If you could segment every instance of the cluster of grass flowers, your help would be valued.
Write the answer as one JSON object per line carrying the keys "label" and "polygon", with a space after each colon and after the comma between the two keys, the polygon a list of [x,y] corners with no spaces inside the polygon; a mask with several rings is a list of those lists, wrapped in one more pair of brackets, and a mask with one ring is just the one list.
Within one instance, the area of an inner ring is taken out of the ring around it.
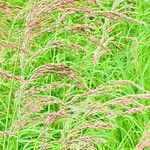
{"label": "cluster of grass flowers", "polygon": [[148,41],[150,39],[149,32],[149,21],[147,17],[150,11],[148,7],[150,5],[147,1],[141,2],[129,0],[42,0],[16,1],[0,2],[1,15],[0,40],[1,51],[0,52],[0,117],[0,149],[17,150],[100,150],[124,150],[129,149],[144,150],[150,147],[149,127],[150,111],[150,71],[149,67],[150,63],[150,55]]}

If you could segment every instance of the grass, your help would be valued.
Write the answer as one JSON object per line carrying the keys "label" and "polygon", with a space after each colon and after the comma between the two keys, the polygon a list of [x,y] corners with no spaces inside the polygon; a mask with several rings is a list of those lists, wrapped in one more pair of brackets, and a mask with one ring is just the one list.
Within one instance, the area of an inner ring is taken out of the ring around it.
{"label": "grass", "polygon": [[[149,17],[150,13],[150,2],[139,0],[132,2],[124,2],[117,6],[114,10],[130,5],[134,6],[135,9],[124,10],[119,13],[119,17],[106,10],[112,10],[115,5],[115,0],[107,0],[97,4],[93,1],[87,2],[78,0],[73,8],[67,3],[62,9],[63,3],[57,5],[56,9],[61,8],[61,12],[52,10],[52,12],[44,13],[43,10],[48,11],[47,6],[55,8],[56,4],[51,1],[44,8],[41,4],[41,1],[31,1],[27,2],[18,0],[7,0],[8,4],[0,2],[2,11],[0,25],[0,34],[1,38],[0,43],[1,48],[0,55],[0,145],[0,149],[5,150],[43,150],[47,149],[54,150],[91,150],[95,149],[100,150],[140,150],[149,149],[149,132],[150,84],[150,44],[150,21]],[[69,8],[71,14],[67,15],[65,10]],[[113,30],[109,34],[107,30],[114,26]],[[125,17],[122,15],[127,11],[129,11]],[[14,6],[20,6],[18,10]],[[110,39],[116,36],[112,42]],[[88,7],[92,8],[92,12]]]}

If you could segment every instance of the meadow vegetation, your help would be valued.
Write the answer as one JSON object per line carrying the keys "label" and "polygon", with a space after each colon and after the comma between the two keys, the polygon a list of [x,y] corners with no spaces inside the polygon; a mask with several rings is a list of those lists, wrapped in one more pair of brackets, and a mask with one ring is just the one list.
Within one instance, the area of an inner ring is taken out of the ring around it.
{"label": "meadow vegetation", "polygon": [[146,150],[150,149],[150,17],[150,1],[144,0],[27,0],[6,0],[0,2],[0,73],[0,149],[3,150]]}

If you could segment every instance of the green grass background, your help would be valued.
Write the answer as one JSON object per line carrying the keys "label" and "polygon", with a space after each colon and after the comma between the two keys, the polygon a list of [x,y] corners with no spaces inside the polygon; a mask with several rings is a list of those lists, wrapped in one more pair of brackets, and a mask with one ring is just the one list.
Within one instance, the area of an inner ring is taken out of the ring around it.
{"label": "green grass background", "polygon": [[[84,53],[80,52],[55,50],[46,52],[32,61],[25,69],[20,68],[20,63],[18,57],[11,51],[3,51],[4,61],[0,63],[0,67],[16,75],[22,75],[28,78],[33,70],[39,66],[48,63],[65,63],[80,71],[86,82],[91,88],[97,87],[98,85],[107,83],[111,80],[132,80],[145,88],[145,89],[150,90],[150,1],[138,0],[136,4],[138,14],[136,15],[137,19],[145,21],[147,25],[137,25],[136,23],[126,22],[122,26],[117,28],[116,31],[122,31],[125,36],[134,36],[137,40],[126,41],[127,46],[123,46],[122,50],[117,50],[113,45],[111,48],[113,55],[106,54],[105,56],[101,58],[97,64],[92,64],[92,55],[95,47],[91,44],[79,34],[74,35],[70,33],[63,34],[59,34],[59,31],[54,33],[47,33],[42,37],[37,39],[38,45],[31,47],[32,52],[42,48],[48,42],[57,39],[67,39],[71,42],[77,43],[83,45],[88,51],[88,53]],[[103,145],[98,145],[96,149],[103,150],[133,150],[138,142],[143,133],[146,124],[149,120],[150,116],[148,111],[143,114],[139,114],[118,118],[115,123],[121,128],[108,132],[104,132],[88,131],[95,135],[103,134],[108,140],[107,144]],[[15,119],[16,113],[20,106],[14,99],[14,94],[20,85],[16,81],[0,78],[0,131],[7,131]],[[0,149],[7,150],[29,150],[36,149],[41,142],[36,140],[37,135],[41,132],[41,128],[37,127],[32,127],[30,128],[26,128],[20,131],[18,135],[14,137],[0,137]],[[5,21],[4,15],[1,15],[1,27],[8,33],[6,39],[7,40],[16,41],[20,35],[17,34],[19,29],[22,25],[23,21],[15,22],[15,20],[9,21]],[[60,79],[53,76],[41,78],[44,79],[39,81],[36,86],[55,81]],[[55,90],[54,95],[64,99],[65,89]],[[26,1],[19,0],[8,0],[7,2],[17,5],[24,6]],[[75,18],[70,17],[68,21],[70,25],[75,23]],[[60,135],[54,129],[51,134],[56,137]],[[125,92],[130,93],[135,93],[134,89],[130,88]],[[61,121],[55,128],[61,129]],[[54,145],[52,150],[57,150],[59,147]],[[118,38],[118,42],[121,42],[125,39]],[[21,40],[16,42],[21,43]],[[149,105],[148,101],[146,105]],[[80,22],[80,20],[76,22]]]}

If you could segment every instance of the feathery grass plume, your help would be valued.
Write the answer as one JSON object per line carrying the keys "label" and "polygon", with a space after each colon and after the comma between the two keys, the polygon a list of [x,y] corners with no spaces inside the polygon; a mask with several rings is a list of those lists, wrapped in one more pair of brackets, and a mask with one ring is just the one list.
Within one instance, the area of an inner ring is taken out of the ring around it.
{"label": "feathery grass plume", "polygon": [[[0,13],[4,15],[5,16],[5,20],[12,20],[15,15],[19,13],[22,9],[22,7],[21,6],[13,5],[12,5],[8,2],[0,2]],[[3,20],[4,22],[4,19]]]}
{"label": "feathery grass plume", "polygon": [[93,59],[94,62],[96,63],[99,59],[100,58],[105,54],[108,52],[110,52],[111,55],[113,53],[109,50],[108,43],[109,45],[108,41],[106,44],[106,42],[109,38],[109,41],[111,41],[109,36],[110,32],[108,32],[107,27],[110,23],[110,20],[106,18],[105,17],[104,23],[102,27],[103,31],[102,29],[103,33],[100,41],[95,40],[94,38],[94,41],[92,37],[92,39],[90,38],[89,40],[96,44],[96,46],[100,47],[102,50],[103,51],[100,51],[97,49],[94,54]]}
{"label": "feathery grass plume", "polygon": [[[131,21],[136,22],[141,24],[145,24],[143,23],[145,22],[139,21],[131,17],[127,16],[128,15],[134,14],[133,9],[135,8],[130,4],[128,4],[124,6],[120,7],[120,3],[121,4],[126,1],[116,1],[112,6],[111,10],[93,11],[93,15],[94,13],[95,15],[98,13],[107,17],[109,17],[104,19],[104,22],[102,26],[102,36],[100,40],[100,41],[95,42],[93,41],[96,45],[101,47],[102,50],[100,51],[98,48],[95,52],[93,58],[93,62],[97,63],[99,59],[105,54],[109,51],[110,53],[109,46],[111,44],[115,45],[114,44],[114,42],[115,38],[119,36],[119,33],[117,36],[117,34],[112,37],[110,35],[116,27],[117,25],[121,24],[120,20],[119,23],[117,22],[116,21],[118,21],[118,19],[124,19],[128,21]],[[119,48],[121,48],[118,45],[116,46]],[[120,8],[117,8],[118,7]],[[133,10],[130,10],[131,9]],[[115,20],[115,23],[114,22]]]}
{"label": "feathery grass plume", "polygon": [[79,30],[84,31],[86,32],[87,30],[87,32],[93,29],[93,27],[91,27],[85,24],[80,24],[82,25],[77,25],[75,26],[70,29],[71,31],[75,31]]}
{"label": "feathery grass plume", "polygon": [[111,84],[114,84],[123,85],[127,84],[131,85],[136,88],[145,93],[150,93],[150,91],[146,90],[142,87],[134,82],[130,80],[120,80],[116,81],[112,82],[114,81],[111,82],[110,80]]}
{"label": "feathery grass plume", "polygon": [[30,53],[27,49],[19,47],[19,46],[12,42],[6,41],[4,40],[0,40],[0,46],[5,48],[12,49],[20,50],[21,51],[25,54],[29,55]]}
{"label": "feathery grass plume", "polygon": [[15,121],[15,122],[11,127],[11,129],[10,129],[13,134],[17,134],[21,129],[25,127],[28,121],[31,114],[27,113],[23,115]]}
{"label": "feathery grass plume", "polygon": [[47,150],[50,146],[50,144],[45,142],[44,145],[43,143],[40,149],[41,150]]}
{"label": "feathery grass plume", "polygon": [[46,47],[42,49],[37,50],[34,54],[33,52],[33,54],[27,61],[25,64],[25,66],[28,66],[30,62],[31,63],[34,59],[35,57],[36,59],[36,57],[41,55],[43,53],[47,51],[52,49],[54,47]]}
{"label": "feathery grass plume", "polygon": [[103,106],[107,106],[112,105],[117,106],[121,106],[125,107],[132,104],[133,105],[142,106],[140,103],[135,101],[136,100],[130,99],[122,99],[120,100],[111,100],[107,102],[104,103]]}
{"label": "feathery grass plume", "polygon": [[[65,18],[66,18],[70,15],[75,13],[79,13],[84,12],[90,13],[93,11],[88,11],[90,10],[85,7],[83,10],[83,7],[80,8],[80,3],[79,3],[75,1],[65,1],[67,2],[59,1],[43,1],[33,4],[29,11],[28,18],[27,16],[25,28],[28,29],[28,34],[26,34],[28,37],[29,42],[33,40],[33,39],[41,36],[50,31],[52,31],[56,29],[58,29],[58,27],[61,27],[61,24]],[[61,16],[61,17],[54,21],[49,24],[49,20],[51,20],[51,19],[48,14],[52,14],[55,12],[63,14]],[[39,31],[35,32],[32,31],[36,31],[37,28],[38,30]]]}
{"label": "feathery grass plume", "polygon": [[[139,103],[140,104],[133,107],[134,106],[127,106],[129,105],[133,105],[137,104],[135,103],[131,100],[126,101],[126,100],[122,101],[118,101],[113,103],[107,103],[107,102],[103,104],[99,105],[101,104],[98,105],[98,103],[94,105],[93,103],[92,107],[88,107],[88,111],[89,110],[84,116],[87,116],[95,114],[103,114],[105,118],[111,120],[109,119],[114,119],[119,117],[133,114],[138,113],[136,114],[142,113],[148,110],[150,110],[150,107],[149,106],[145,106]],[[115,108],[113,109],[110,108],[110,106],[115,106]],[[124,104],[125,101],[125,106]]]}
{"label": "feathery grass plume", "polygon": [[48,84],[35,88],[37,87],[33,87],[25,90],[22,96],[23,97],[27,97],[31,95],[35,95],[40,93],[41,92],[45,92],[49,91],[47,92],[54,90],[52,89],[61,88],[67,88],[71,86],[70,84],[59,82],[53,82]]}
{"label": "feathery grass plume", "polygon": [[[116,106],[120,106],[125,109],[124,112],[120,113],[119,116],[122,115],[122,116],[125,115],[135,113],[141,113],[145,111],[150,109],[150,106],[146,106],[137,101],[133,99],[134,98],[129,96],[125,96],[125,98],[119,98],[119,97],[113,100],[111,100],[102,104],[104,106],[112,106],[110,105]],[[142,98],[141,96],[141,99],[144,99],[146,96]],[[118,117],[117,114],[116,116]],[[137,97],[139,97],[138,95]],[[118,99],[120,100],[117,100]]]}
{"label": "feathery grass plume", "polygon": [[[29,15],[31,17],[28,17],[26,26],[28,27],[30,31],[33,31],[36,27],[39,28],[39,23],[45,23],[47,19],[42,17],[44,15],[40,16],[40,14],[45,13],[53,13],[54,11],[58,12],[62,12],[62,15],[65,11],[66,17],[71,14],[76,13],[81,13],[82,11],[87,13],[91,15],[92,14],[96,15],[98,12],[104,15],[108,14],[112,17],[113,13],[109,13],[112,11],[100,11],[93,10],[93,7],[89,8],[89,6],[84,6],[84,9],[82,5],[80,8],[80,4],[77,2],[73,3],[72,1],[72,5],[69,5],[67,5],[67,8],[69,8],[69,11],[64,10],[64,4],[71,4],[70,3],[70,1],[62,2],[58,1],[54,2],[48,1],[43,1],[38,3],[40,4],[38,5],[35,4],[35,7],[31,8]],[[110,37],[109,40],[105,40],[109,37],[108,33],[110,33],[115,27],[115,25],[112,25],[112,29],[110,26],[109,29],[107,26],[111,23],[110,19],[108,19],[106,18],[104,22],[105,28],[107,28],[103,30],[103,36],[100,42],[95,42],[103,49],[105,50],[101,51],[97,50],[96,51],[93,58],[94,62],[97,62],[99,58],[106,54],[106,49],[110,51],[111,52],[108,47],[108,44],[112,43],[112,40],[116,37]],[[60,24],[58,20],[58,18],[56,22],[52,23],[52,26],[47,28],[44,27],[43,30],[41,27],[40,31],[30,36],[32,36],[31,40],[32,39],[38,37],[41,35],[42,35],[50,30],[52,31],[52,29]],[[83,30],[92,29],[87,25],[78,25],[80,26],[75,26],[74,30]],[[129,5],[130,6],[126,5],[128,6],[124,7],[120,10],[120,8],[117,12],[128,9],[133,8]],[[111,10],[113,11],[114,10],[115,12],[115,8],[120,4],[123,3],[123,1],[120,3],[119,1],[117,4],[117,2],[112,6],[116,6]],[[62,19],[61,18],[65,18],[63,17],[59,18],[61,23]],[[57,9],[55,6],[55,5],[59,7]],[[71,6],[73,5],[78,7],[73,7]],[[90,1],[88,2],[92,2],[94,1]],[[125,17],[126,19],[128,18],[126,17]],[[34,21],[34,22],[32,21],[33,19]],[[129,10],[128,13],[130,12]],[[94,3],[96,3],[95,1]],[[63,7],[63,11],[62,9]],[[108,28],[108,30],[106,29]],[[52,11],[49,11],[50,10]],[[56,23],[56,26],[55,25]]]}
{"label": "feathery grass plume", "polygon": [[138,114],[143,113],[143,112],[148,110],[149,111],[150,110],[150,106],[139,106],[141,107],[133,108],[128,108],[128,111],[122,114],[122,116],[128,114],[129,115],[133,113],[137,113]]}
{"label": "feathery grass plume", "polygon": [[[140,21],[133,18],[127,16],[126,14],[114,11],[101,11],[103,12],[98,12],[109,17],[114,20],[120,19],[124,19],[128,21],[140,23],[139,24],[147,25],[142,21]],[[131,13],[129,14],[134,14],[132,12],[128,12],[128,14]]]}
{"label": "feathery grass plume", "polygon": [[68,47],[70,52],[70,50],[79,49],[83,51],[83,52],[87,52],[87,50],[81,46],[77,44],[72,43],[64,40],[56,40],[58,41],[53,41],[48,43],[48,45],[52,45],[57,47],[56,48],[58,47],[60,49],[64,48],[62,49],[68,49]]}
{"label": "feathery grass plume", "polygon": [[96,45],[100,47],[107,52],[110,52],[111,54],[111,52],[107,46],[100,42],[95,40],[96,39],[90,39],[90,41],[91,41],[96,44]]}
{"label": "feathery grass plume", "polygon": [[125,87],[121,84],[115,84],[111,85],[101,85],[94,89],[91,89],[80,94],[79,94],[72,98],[73,99],[68,102],[67,101],[67,105],[70,105],[76,102],[79,98],[88,96],[95,97],[101,94],[107,94],[107,92],[109,92],[115,88],[118,88]]}
{"label": "feathery grass plume", "polygon": [[48,114],[49,115],[46,115],[44,122],[43,127],[38,137],[38,140],[42,135],[43,137],[46,133],[48,129],[49,125],[50,125],[55,122],[59,120],[60,119],[64,118],[68,118],[69,116],[67,111],[64,111],[64,109],[61,109],[60,111]]}
{"label": "feathery grass plume", "polygon": [[65,142],[65,144],[62,149],[64,149],[69,148],[74,149],[74,147],[78,148],[79,150],[88,149],[86,148],[91,149],[89,148],[94,149],[95,149],[95,145],[98,144],[104,144],[105,142],[104,140],[96,136],[82,136],[84,137],[79,137],[72,139],[69,140],[71,141]]}
{"label": "feathery grass plume", "polygon": [[77,44],[72,43],[62,40],[55,40],[57,41],[48,42],[46,46],[45,47],[45,48],[40,49],[33,53],[32,55],[27,61],[25,65],[25,66],[29,66],[27,65],[32,62],[36,57],[37,59],[37,56],[39,56],[43,53],[47,51],[52,50],[56,48],[59,48],[59,50],[63,49],[64,50],[70,51],[78,49],[76,50],[80,50],[84,52],[87,52],[87,50],[81,46]]}
{"label": "feathery grass plume", "polygon": [[[78,147],[82,149],[83,147],[82,148],[83,144],[84,146],[84,147],[88,145],[87,144],[91,144],[89,145],[93,147],[97,144],[102,144],[106,141],[100,137],[92,135],[87,136],[83,134],[82,136],[79,136],[79,133],[85,130],[89,129],[106,130],[111,129],[115,129],[116,127],[116,126],[108,124],[101,122],[102,123],[98,122],[91,122],[90,124],[90,122],[86,124],[79,123],[82,124],[73,129],[68,131],[69,133],[67,137],[66,138],[62,138],[61,137],[60,142],[63,143],[63,148],[61,149],[67,148],[65,147],[70,147],[70,146],[72,147],[75,143],[76,147]],[[80,138],[80,142],[79,140]],[[87,145],[85,145],[84,144],[86,144]]]}
{"label": "feathery grass plume", "polygon": [[[29,32],[26,33],[26,35],[28,38],[29,42],[33,40],[33,39],[42,35],[49,31],[51,31],[55,29],[61,25],[61,23],[64,19],[66,17],[71,14],[70,13],[70,12],[65,13],[66,8],[71,6],[66,4],[61,1],[43,1],[36,3],[32,4],[32,5],[29,11],[28,18],[27,16],[26,21],[25,30]],[[52,22],[50,25],[49,22],[51,19],[51,17],[47,14],[51,14],[55,12],[62,12],[63,15],[58,19],[57,20],[56,22]],[[39,30],[38,32],[34,32],[37,28]],[[67,3],[69,4],[68,1]]]}
{"label": "feathery grass plume", "polygon": [[108,52],[104,50],[98,51],[100,50],[96,50],[94,53],[93,58],[93,62],[97,62],[101,57],[107,53]]}
{"label": "feathery grass plume", "polygon": [[21,82],[25,82],[25,81],[22,77],[16,76],[13,75],[8,73],[4,70],[0,69],[0,76],[3,77],[11,79],[14,79]]}
{"label": "feathery grass plume", "polygon": [[[20,41],[22,41],[22,48],[14,43],[6,41],[0,41],[2,47],[20,50],[22,55],[20,62],[21,73],[23,77],[28,74],[28,70],[33,70],[29,79],[22,84],[18,91],[17,104],[13,100],[13,107],[11,97],[9,97],[7,113],[5,131],[10,125],[9,131],[0,132],[0,135],[4,136],[3,150],[6,144],[11,145],[12,141],[17,139],[18,145],[25,149],[36,147],[37,149],[41,148],[43,150],[48,149],[69,150],[73,149],[84,150],[95,150],[99,148],[99,144],[104,144],[104,140],[97,136],[93,135],[95,133],[107,139],[107,132],[112,132],[113,136],[108,138],[114,138],[114,141],[118,139],[112,130],[119,127],[113,123],[119,124],[117,118],[128,115],[132,116],[135,113],[142,113],[150,109],[150,106],[146,106],[150,98],[150,92],[137,84],[129,80],[109,81],[108,83],[95,87],[97,84],[94,78],[98,76],[99,70],[101,66],[92,67],[93,63],[87,61],[92,54],[95,63],[106,54],[112,54],[116,43],[120,46],[125,47],[120,39],[125,32],[117,33],[125,27],[120,25],[125,21],[139,22],[133,17],[135,8],[131,0],[104,1],[101,3],[97,0],[35,0],[37,1],[30,0],[25,7],[20,18],[21,22],[12,21],[10,30],[14,29],[22,33],[22,21],[23,23],[23,34]],[[83,71],[88,85],[90,80],[90,86],[96,88],[85,88],[77,86],[76,82],[82,82],[79,72],[66,64],[56,64],[52,63],[48,64],[42,65],[37,68],[34,66],[43,62],[29,65],[36,58],[49,50],[54,50],[54,55],[64,59],[67,61],[72,61],[70,57],[60,53],[57,55],[57,50],[82,50],[84,53],[82,61],[76,63],[77,67],[81,67],[81,63],[86,63],[88,70]],[[52,77],[49,84],[49,79],[44,84],[45,80],[41,80],[46,74],[53,74],[57,76],[66,78],[74,81],[73,85],[65,83],[52,81],[56,79]],[[0,69],[0,76],[18,80],[21,78],[9,74]],[[148,140],[143,138],[142,142],[137,146],[143,149],[147,146]],[[127,143],[126,138],[121,139],[130,132],[121,132],[122,137],[120,138],[121,142]],[[81,43],[92,50],[92,46],[97,48],[92,52],[87,50],[79,44],[75,43]],[[102,149],[108,149],[114,144],[110,142],[110,144],[102,145]],[[6,3],[3,7],[8,7],[8,11],[15,8]],[[25,54],[31,54],[29,59],[23,56]],[[100,82],[107,81],[104,76]],[[93,71],[92,75],[87,73],[92,69]],[[66,87],[63,89],[54,91],[54,89]],[[0,123],[4,124],[5,120],[2,118]],[[28,49],[35,50],[32,54]],[[11,35],[10,40],[16,36]],[[108,79],[112,77],[116,79],[116,76],[110,76]],[[135,94],[127,92],[134,92],[134,88],[136,92]],[[107,69],[102,73],[107,74]],[[10,90],[9,95],[14,94]],[[16,136],[12,139],[8,136]],[[29,138],[33,140],[28,143]],[[117,146],[118,142],[116,142],[114,148]],[[67,40],[58,40],[63,38]],[[40,50],[39,47],[45,47]],[[118,126],[124,129],[124,126]],[[31,135],[27,133],[32,131]],[[88,42],[87,46],[84,41]],[[68,33],[69,30],[73,33]]]}
{"label": "feathery grass plume", "polygon": [[0,2],[0,7],[5,9],[9,8],[13,8],[18,10],[22,9],[22,7],[14,5],[9,4],[11,3],[5,2]]}
{"label": "feathery grass plume", "polygon": [[47,97],[38,99],[38,98],[32,100],[23,105],[23,108],[19,111],[22,112],[34,112],[32,113],[38,112],[44,109],[44,107],[48,105],[57,104],[64,108],[65,106],[66,105],[57,98],[55,97],[50,96],[52,97]]}
{"label": "feathery grass plume", "polygon": [[135,98],[139,99],[150,100],[150,93],[146,93],[148,94],[132,94],[123,96],[118,98],[119,99],[126,99]]}
{"label": "feathery grass plume", "polygon": [[[70,108],[76,112],[76,115],[82,114],[82,118],[86,118],[92,116],[100,114],[102,118],[105,118],[107,120],[113,120],[118,117],[123,116],[130,115],[136,113],[143,113],[145,111],[149,110],[150,108],[149,106],[145,106],[130,99],[131,100],[114,101],[115,102],[110,101],[102,103],[96,102],[91,102],[87,103],[86,101],[84,102],[80,102],[78,106],[78,104],[74,105],[71,107]],[[112,105],[113,107],[113,108],[111,107]]]}
{"label": "feathery grass plume", "polygon": [[6,32],[3,28],[2,26],[3,24],[2,20],[0,23],[0,35],[1,39],[5,38],[6,36]]}
{"label": "feathery grass plume", "polygon": [[11,13],[9,9],[8,8],[8,3],[6,2],[0,2],[0,12],[5,14],[9,14],[10,16]]}
{"label": "feathery grass plume", "polygon": [[146,128],[147,128],[142,137],[140,141],[137,145],[135,149],[136,150],[144,150],[148,148],[150,148],[150,121],[149,121]]}
{"label": "feathery grass plume", "polygon": [[[35,124],[42,120],[45,121],[44,126],[48,126],[47,125],[54,122],[63,117],[66,117],[67,115],[67,114],[64,110],[66,106],[57,98],[55,97],[48,97],[46,98],[34,99],[27,103],[23,105],[21,110],[17,113],[22,116],[18,118],[12,126],[12,131],[15,135],[16,134],[22,129],[28,126],[34,125]],[[62,110],[58,112],[49,114],[44,114],[39,117],[34,116],[36,117],[33,118],[32,116],[37,114],[39,112],[43,110],[46,106],[50,105],[53,104],[59,104],[61,106]],[[25,113],[22,115],[20,114]],[[29,120],[31,119],[32,121]]]}
{"label": "feathery grass plume", "polygon": [[1,136],[5,136],[9,137],[14,136],[14,135],[15,134],[10,131],[0,131],[0,138]]}
{"label": "feathery grass plume", "polygon": [[[96,89],[90,90],[81,94],[76,95],[73,99],[68,102],[67,103],[68,107],[69,107],[73,110],[75,110],[77,114],[82,113],[84,113],[83,117],[89,116],[98,113],[102,114],[107,118],[114,118],[125,115],[129,115],[133,113],[141,113],[145,111],[150,109],[150,107],[149,106],[145,106],[141,103],[135,100],[138,99],[144,100],[148,100],[150,99],[148,91],[145,90],[141,87],[133,82],[126,80],[121,80],[119,81],[113,82],[112,81],[110,85],[102,86],[97,87]],[[123,87],[127,84],[130,84],[142,91],[146,92],[146,94],[131,94],[123,96],[117,96],[113,99],[109,99],[105,102],[102,103],[96,102],[95,103],[87,99],[86,97],[96,97],[100,95],[107,95],[107,92],[109,92],[119,88]],[[116,107],[112,109],[111,106],[115,106]],[[81,102],[80,100],[79,102],[79,98],[82,98]],[[84,98],[85,100],[82,99]],[[116,108],[117,106],[117,110]]]}
{"label": "feathery grass plume", "polygon": [[101,130],[106,129],[114,129],[117,127],[114,125],[108,124],[101,122],[102,123],[98,122],[91,122],[93,123],[84,124],[86,125],[81,125],[74,129],[70,131],[70,134],[72,134],[80,132],[87,129],[97,129]]}
{"label": "feathery grass plume", "polygon": [[[27,82],[20,87],[20,88],[15,94],[16,99],[20,98],[19,97],[23,100],[21,101],[24,102],[26,100],[36,97],[42,93],[49,92],[51,91],[52,93],[52,90],[59,88],[66,88],[71,87],[71,85],[66,83],[60,82],[54,82],[45,84],[41,86],[36,87],[34,86],[35,87],[32,86],[33,80],[27,80],[29,81],[25,81]],[[81,85],[78,85],[79,83],[76,84],[77,87]]]}
{"label": "feathery grass plume", "polygon": [[55,113],[48,114],[48,115],[45,121],[44,126],[49,126],[47,125],[51,124],[56,121],[62,118],[67,118],[68,116],[67,112],[65,112],[62,108],[62,110]]}
{"label": "feathery grass plume", "polygon": [[47,64],[42,66],[41,66],[35,70],[33,74],[30,79],[33,80],[35,80],[44,75],[50,73],[55,74],[59,76],[71,79],[76,79],[79,74],[79,72],[78,71],[73,69],[69,66],[62,64]]}
{"label": "feathery grass plume", "polygon": [[4,59],[3,53],[4,52],[0,51],[0,63],[3,63]]}
{"label": "feathery grass plume", "polygon": [[[119,100],[115,99],[113,100],[107,101],[103,103],[93,103],[90,105],[88,106],[87,104],[87,108],[88,112],[83,116],[86,116],[98,113],[106,115],[106,117],[113,119],[118,117],[121,116],[130,115],[134,113],[143,113],[145,111],[150,110],[150,106],[146,106],[132,99],[121,99]],[[113,106],[116,107],[112,109],[110,106]]]}

